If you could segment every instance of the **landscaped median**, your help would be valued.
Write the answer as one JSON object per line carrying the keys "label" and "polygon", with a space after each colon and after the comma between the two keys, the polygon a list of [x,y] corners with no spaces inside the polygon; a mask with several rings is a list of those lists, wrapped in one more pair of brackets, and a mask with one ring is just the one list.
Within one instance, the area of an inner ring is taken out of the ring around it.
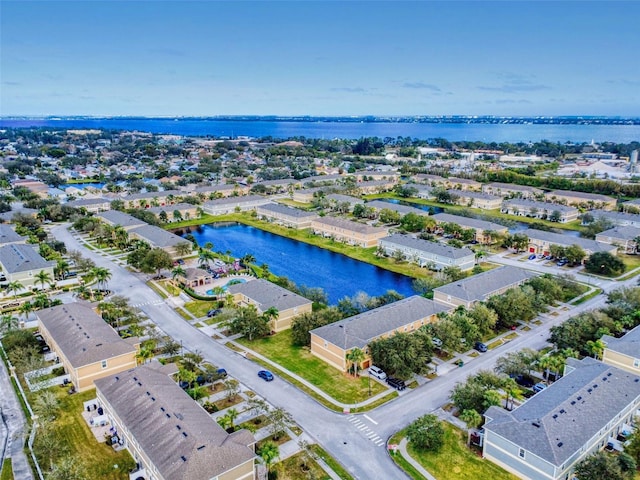
{"label": "landscaped median", "polygon": [[[352,405],[365,401],[369,398],[385,391],[387,387],[367,377],[353,377],[338,370],[312,355],[307,347],[292,346],[291,331],[285,331],[278,334],[264,338],[251,341],[241,338],[238,342],[281,366],[285,369],[303,378],[324,392],[338,403]],[[343,407],[330,402],[306,387],[288,375],[287,379],[302,388],[327,407],[337,411],[342,411]],[[397,392],[389,391],[389,395],[375,402],[370,408],[377,406],[397,396]],[[264,363],[267,368],[273,368],[268,364]],[[362,406],[359,411],[368,408]]]}
{"label": "landscaped median", "polygon": [[[407,445],[407,450],[411,457],[415,460],[438,480],[473,480],[480,479],[503,480],[517,480],[517,478],[496,465],[482,458],[479,453],[466,446],[467,433],[443,421],[444,433],[442,446],[437,452],[416,450],[410,441]],[[395,463],[412,478],[418,480],[425,479],[403,458],[401,452],[391,452],[391,456]],[[395,434],[388,443],[397,446],[406,435],[406,429]]]}

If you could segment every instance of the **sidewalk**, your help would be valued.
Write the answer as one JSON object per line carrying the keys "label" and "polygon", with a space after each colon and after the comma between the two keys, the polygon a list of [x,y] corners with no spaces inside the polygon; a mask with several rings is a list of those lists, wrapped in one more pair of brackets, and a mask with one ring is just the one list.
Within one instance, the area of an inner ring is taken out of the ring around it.
{"label": "sidewalk", "polygon": [[406,448],[408,441],[406,437],[401,440],[398,449],[403,458],[409,463],[422,475],[429,480],[437,480],[427,470],[412,457],[409,454]]}

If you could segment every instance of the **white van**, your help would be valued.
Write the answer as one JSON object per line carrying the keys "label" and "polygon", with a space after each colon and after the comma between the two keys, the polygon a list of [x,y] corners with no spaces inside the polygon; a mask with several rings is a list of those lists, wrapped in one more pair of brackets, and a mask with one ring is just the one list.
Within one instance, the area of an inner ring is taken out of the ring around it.
{"label": "white van", "polygon": [[381,369],[380,368],[375,366],[372,366],[368,369],[369,375],[384,381],[387,377],[386,373]]}

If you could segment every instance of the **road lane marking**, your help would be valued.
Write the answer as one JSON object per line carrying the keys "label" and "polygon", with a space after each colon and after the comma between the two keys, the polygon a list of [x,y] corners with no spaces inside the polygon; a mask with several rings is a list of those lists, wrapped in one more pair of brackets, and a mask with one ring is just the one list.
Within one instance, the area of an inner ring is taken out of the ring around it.
{"label": "road lane marking", "polygon": [[376,425],[378,425],[378,422],[375,421],[367,415],[366,414],[362,415],[371,422]]}

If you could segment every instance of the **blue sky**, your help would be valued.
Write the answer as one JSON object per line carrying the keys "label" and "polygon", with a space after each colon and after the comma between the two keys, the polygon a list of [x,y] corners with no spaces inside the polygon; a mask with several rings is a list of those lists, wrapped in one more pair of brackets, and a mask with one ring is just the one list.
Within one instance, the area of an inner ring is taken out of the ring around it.
{"label": "blue sky", "polygon": [[548,1],[452,2],[250,1],[125,1],[42,2],[2,0],[0,7],[0,115],[486,115],[640,115],[640,36],[638,25],[640,2]]}

